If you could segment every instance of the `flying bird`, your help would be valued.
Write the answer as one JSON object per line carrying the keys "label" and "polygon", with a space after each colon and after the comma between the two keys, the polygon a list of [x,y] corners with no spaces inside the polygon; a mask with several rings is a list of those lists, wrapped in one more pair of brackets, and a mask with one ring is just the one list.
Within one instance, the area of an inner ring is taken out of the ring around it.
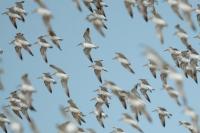
{"label": "flying bird", "polygon": [[163,127],[165,127],[166,123],[165,125],[165,117],[169,118],[173,115],[172,114],[168,112],[165,108],[161,107],[156,108],[153,112],[157,112],[159,116],[159,118],[161,122]]}
{"label": "flying bird", "polygon": [[133,74],[135,73],[131,67],[131,64],[125,55],[119,52],[114,53],[117,55],[112,59],[116,60],[115,59],[120,62],[123,67]]}
{"label": "flying bird", "polygon": [[65,92],[69,98],[70,96],[70,94],[68,86],[69,75],[66,73],[60,68],[54,65],[50,64],[49,66],[55,70],[54,74],[52,75],[56,75],[59,79],[60,77],[61,84],[64,89],[65,89]]}

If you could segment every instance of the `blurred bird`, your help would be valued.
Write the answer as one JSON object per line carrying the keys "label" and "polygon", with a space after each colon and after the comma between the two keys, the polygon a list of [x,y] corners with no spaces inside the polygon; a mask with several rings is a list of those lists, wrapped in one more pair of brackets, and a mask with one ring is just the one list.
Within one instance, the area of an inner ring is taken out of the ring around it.
{"label": "blurred bird", "polygon": [[125,55],[119,52],[114,53],[117,55],[112,59],[116,60],[115,59],[119,61],[123,67],[133,74],[135,73],[131,67],[131,63],[129,61],[125,56]]}
{"label": "blurred bird", "polygon": [[48,35],[53,43],[54,44],[55,44],[58,49],[61,50],[62,50],[61,45],[60,47],[60,43],[63,39],[57,36],[56,33],[51,29],[53,28],[49,28],[48,31]]}
{"label": "blurred bird", "polygon": [[53,48],[44,38],[44,36],[40,36],[37,38],[37,42],[33,43],[35,44],[39,44],[41,47],[40,48],[40,52],[44,61],[47,63],[48,63],[47,54],[46,53],[48,48]]}
{"label": "blurred bird", "polygon": [[99,81],[102,83],[101,72],[103,71],[107,72],[107,71],[103,66],[102,61],[104,60],[95,60],[94,62],[96,63],[91,65],[88,67],[92,67],[94,70],[94,72]]}
{"label": "blurred bird", "polygon": [[156,78],[156,74],[157,68],[156,63],[151,60],[149,60],[149,63],[144,65],[144,67],[148,67],[154,78]]}
{"label": "blurred bird", "polygon": [[42,73],[44,74],[40,77],[38,77],[38,79],[42,79],[49,92],[52,93],[52,88],[51,84],[56,84],[56,82],[52,77],[50,73]]}
{"label": "blurred bird", "polygon": [[49,66],[55,70],[54,74],[52,75],[56,75],[59,79],[60,77],[61,84],[64,89],[65,89],[65,92],[69,98],[70,96],[70,94],[68,86],[69,75],[65,73],[62,69],[54,65],[50,64]]}
{"label": "blurred bird", "polygon": [[113,127],[113,131],[109,132],[112,133],[125,133],[123,129],[115,127]]}
{"label": "blurred bird", "polygon": [[179,5],[178,0],[165,0],[170,6],[174,13],[182,20],[183,20],[183,16],[182,18],[180,11],[179,13]]}
{"label": "blurred bird", "polygon": [[121,119],[119,119],[126,123],[131,125],[131,126],[137,130],[141,133],[145,132],[140,128],[140,127],[137,122],[137,121],[134,120],[129,114],[125,113],[124,113]]}
{"label": "blurred bird", "polygon": [[134,14],[133,13],[133,9],[131,8],[135,7],[136,3],[136,0],[124,0],[125,8],[126,6],[127,11],[131,18],[133,18]]}
{"label": "blurred bird", "polygon": [[85,40],[83,43],[78,44],[78,46],[82,46],[83,47],[83,51],[84,53],[91,62],[93,62],[93,61],[92,57],[90,53],[92,49],[96,49],[99,48],[99,47],[93,44],[91,40],[90,34],[90,30],[91,29],[87,28],[84,33],[83,36]]}
{"label": "blurred bird", "polygon": [[78,125],[81,125],[83,121],[85,123],[87,122],[82,118],[85,116],[80,110],[77,106],[72,99],[69,99],[68,101],[69,107],[68,105],[65,109],[66,112],[70,112],[75,120],[80,124]]}
{"label": "blurred bird", "polygon": [[82,9],[80,4],[80,0],[72,0],[74,3],[77,9],[81,12],[82,12]]}
{"label": "blurred bird", "polygon": [[177,104],[178,105],[180,106],[181,104],[179,100],[179,96],[180,96],[179,92],[177,91],[172,87],[167,84],[163,84],[163,87],[166,91],[170,97],[171,98],[172,98]]}
{"label": "blurred bird", "polygon": [[5,133],[8,133],[6,126],[6,124],[10,124],[10,120],[2,113],[0,113],[0,126]]}
{"label": "blurred bird", "polygon": [[165,125],[165,117],[169,118],[173,115],[169,113],[166,109],[162,107],[160,107],[156,108],[153,112],[157,112],[159,116],[159,118],[161,122],[163,127],[165,127],[166,123]]}
{"label": "blurred bird", "polygon": [[179,125],[180,125],[186,128],[192,133],[198,133],[198,130],[194,125],[189,122],[185,121],[179,121]]}
{"label": "blurred bird", "polygon": [[167,25],[166,21],[162,18],[160,14],[154,10],[152,11],[152,15],[149,19],[150,21],[151,19],[153,23],[155,23],[156,34],[159,39],[162,45],[164,43],[164,39],[163,32],[162,33],[163,28],[167,27]]}
{"label": "blurred bird", "polygon": [[15,50],[20,59],[23,60],[22,51],[21,50],[23,49],[27,51],[32,57],[33,55],[32,51],[30,47],[31,47],[31,44],[25,39],[27,38],[25,38],[23,33],[16,33],[15,38],[14,40],[10,42],[10,44],[14,44],[15,46]]}
{"label": "blurred bird", "polygon": [[21,20],[22,20],[22,18],[12,7],[10,8],[6,8],[9,9],[1,14],[4,15],[4,14],[8,16],[11,22],[16,29],[18,28],[17,25],[16,21],[18,20],[16,19]]}
{"label": "blurred bird", "polygon": [[156,89],[153,89],[146,79],[140,79],[141,82],[137,85],[140,87],[140,91],[145,98],[148,102],[152,102],[151,101],[147,93],[147,92],[151,92]]}

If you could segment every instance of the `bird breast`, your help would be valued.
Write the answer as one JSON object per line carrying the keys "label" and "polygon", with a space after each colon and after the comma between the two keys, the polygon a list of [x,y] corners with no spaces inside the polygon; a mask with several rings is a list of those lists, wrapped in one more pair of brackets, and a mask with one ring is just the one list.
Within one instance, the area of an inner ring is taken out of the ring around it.
{"label": "bird breast", "polygon": [[91,43],[85,43],[87,42],[83,43],[83,46],[86,48],[95,48],[96,46],[95,45]]}
{"label": "bird breast", "polygon": [[56,76],[62,79],[65,79],[69,77],[65,74],[63,73],[56,73]]}
{"label": "bird breast", "polygon": [[118,57],[117,60],[121,63],[125,64],[129,64],[128,60],[123,58]]}

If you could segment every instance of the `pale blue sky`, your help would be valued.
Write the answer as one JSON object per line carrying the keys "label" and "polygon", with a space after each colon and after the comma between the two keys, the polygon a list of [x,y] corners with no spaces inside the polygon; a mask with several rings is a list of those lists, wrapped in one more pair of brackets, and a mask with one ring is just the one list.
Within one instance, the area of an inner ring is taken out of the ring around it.
{"label": "pale blue sky", "polygon": [[[47,52],[50,64],[55,64],[63,69],[70,75],[69,86],[71,94],[71,98],[77,103],[83,113],[87,115],[85,119],[87,123],[82,127],[93,128],[99,133],[107,133],[111,131],[113,126],[123,128],[127,133],[138,132],[119,120],[123,112],[130,112],[123,109],[116,97],[111,99],[110,109],[105,108],[105,112],[110,116],[105,121],[105,129],[101,128],[94,116],[88,114],[94,107],[94,103],[89,100],[96,95],[93,90],[97,89],[100,84],[96,78],[92,69],[88,68],[90,63],[83,53],[82,48],[75,46],[83,40],[82,34],[87,27],[91,27],[91,36],[94,43],[100,46],[100,48],[91,52],[94,59],[104,59],[103,63],[108,72],[103,74],[102,79],[111,80],[124,89],[129,90],[137,83],[139,78],[146,78],[149,82],[156,90],[150,96],[152,103],[147,103],[147,108],[153,118],[153,123],[149,124],[145,119],[141,119],[140,125],[146,133],[151,133],[160,132],[164,133],[175,132],[179,133],[188,132],[182,127],[178,125],[178,120],[190,120],[180,112],[183,110],[177,106],[161,88],[161,82],[159,78],[154,79],[148,69],[142,66],[148,62],[142,54],[143,48],[140,43],[147,44],[155,49],[170,63],[175,66],[169,54],[162,52],[170,46],[183,50],[185,49],[177,37],[172,35],[175,31],[174,27],[178,22],[189,33],[189,40],[192,44],[194,48],[199,49],[199,41],[191,38],[199,32],[199,26],[197,32],[193,32],[186,23],[178,19],[167,4],[162,1],[159,4],[157,9],[159,12],[168,23],[168,28],[164,29],[165,42],[162,46],[155,35],[154,24],[151,22],[146,23],[136,9],[134,9],[134,19],[130,19],[124,6],[123,0],[119,0],[105,1],[110,6],[105,9],[108,21],[106,22],[108,29],[105,38],[101,37],[96,31],[91,24],[87,22],[85,18],[90,12],[82,4],[83,12],[78,11],[71,0],[58,0],[60,1],[45,0],[49,8],[53,12],[54,18],[52,24],[53,28],[57,35],[64,39],[61,45],[64,51],[60,51],[55,47]],[[13,46],[8,44],[14,37],[17,31],[24,33],[28,41],[34,43],[39,35],[46,34],[46,30],[39,15],[30,13],[38,6],[30,0],[25,1],[25,9],[28,13],[25,23],[18,22],[18,29],[16,30],[9,21],[8,17],[4,15],[0,15],[0,47],[4,49],[3,60],[3,66],[5,73],[2,78],[6,89],[0,93],[1,102],[0,106],[5,105],[6,101],[4,100],[9,94],[20,82],[21,74],[28,73],[33,84],[37,88],[37,92],[33,97],[35,106],[38,112],[30,112],[31,117],[36,121],[42,133],[54,133],[58,130],[55,127],[56,123],[60,123],[65,121],[59,111],[59,105],[67,105],[67,98],[60,84],[55,85],[53,89],[53,94],[49,93],[41,81],[36,78],[44,72],[52,72],[52,69],[43,61],[39,52],[39,47],[34,45],[33,49],[34,57],[23,51],[24,60],[22,61],[17,57]],[[199,85],[189,78],[185,80],[185,88],[189,100],[189,104],[198,112],[200,112],[199,97],[200,92]],[[136,74],[133,75],[128,72],[116,61],[112,60],[115,52],[122,52],[127,56],[132,64]],[[172,119],[168,120],[165,128],[162,127],[156,113],[151,112],[156,106],[161,106],[166,107],[173,115]],[[0,0],[0,13],[4,12],[6,8],[14,4],[12,0]],[[24,119],[23,123],[26,133],[30,131],[26,120]],[[196,1],[191,4],[196,4]]]}

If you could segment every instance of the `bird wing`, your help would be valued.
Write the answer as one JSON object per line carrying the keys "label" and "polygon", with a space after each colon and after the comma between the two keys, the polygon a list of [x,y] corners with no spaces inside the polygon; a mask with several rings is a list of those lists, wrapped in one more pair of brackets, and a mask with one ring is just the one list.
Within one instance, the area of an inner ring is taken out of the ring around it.
{"label": "bird wing", "polygon": [[47,48],[42,46],[40,49],[40,52],[43,58],[46,63],[48,62],[47,55],[46,54]]}
{"label": "bird wing", "polygon": [[68,79],[61,79],[61,83],[63,88],[64,88],[66,93],[69,98],[70,96],[70,94],[68,86]]}

